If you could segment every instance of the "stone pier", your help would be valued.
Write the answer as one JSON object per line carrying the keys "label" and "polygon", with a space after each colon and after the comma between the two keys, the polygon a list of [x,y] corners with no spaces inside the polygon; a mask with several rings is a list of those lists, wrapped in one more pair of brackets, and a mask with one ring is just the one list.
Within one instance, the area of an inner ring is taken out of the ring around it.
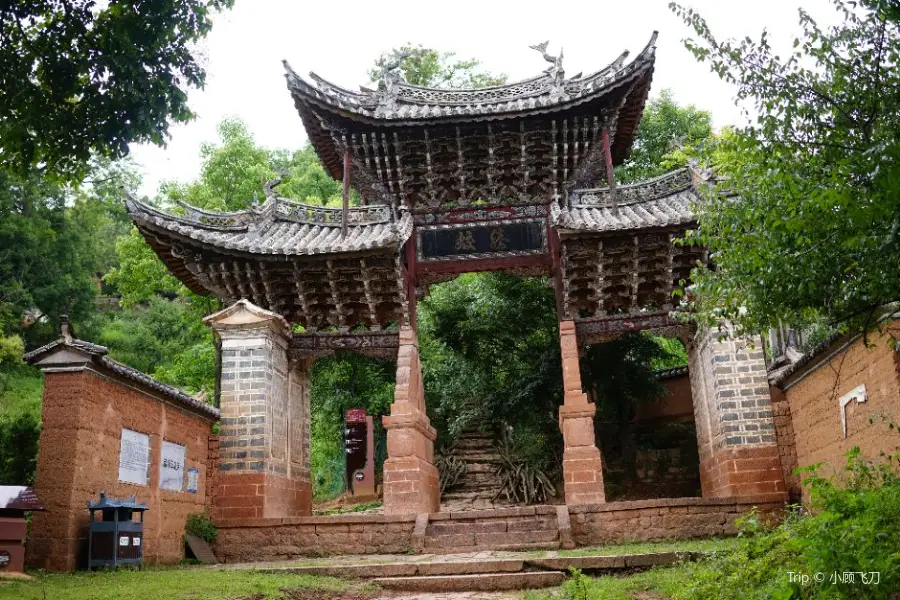
{"label": "stone pier", "polygon": [[438,471],[434,464],[434,443],[436,432],[426,415],[418,343],[415,330],[407,326],[400,328],[395,396],[390,415],[382,417],[387,434],[388,457],[384,464],[384,513],[389,514],[437,513],[440,508],[440,492]]}
{"label": "stone pier", "polygon": [[305,363],[291,364],[287,352],[291,332],[289,324],[283,317],[256,306],[246,300],[241,300],[233,305],[204,319],[222,341],[220,456],[212,507],[213,516],[220,519],[288,517],[311,515],[311,494],[309,464],[309,422],[308,371]]}
{"label": "stone pier", "polygon": [[688,349],[689,364],[700,464],[701,485],[703,497],[723,497],[768,494],[786,491],[776,439],[772,405],[761,342],[759,338],[719,340],[720,332],[715,329],[698,334]]}
{"label": "stone pier", "polygon": [[569,505],[596,504],[605,502],[601,455],[595,443],[595,434],[593,420],[596,410],[596,406],[583,391],[580,373],[579,351],[574,320],[560,321],[560,342],[562,358],[564,393],[564,404],[560,407],[559,419],[564,441],[563,468],[565,501]]}

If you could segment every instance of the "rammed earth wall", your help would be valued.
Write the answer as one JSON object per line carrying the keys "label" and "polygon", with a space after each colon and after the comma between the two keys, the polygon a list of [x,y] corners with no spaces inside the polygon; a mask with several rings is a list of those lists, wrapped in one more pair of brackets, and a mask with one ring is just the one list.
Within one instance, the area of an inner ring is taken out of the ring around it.
{"label": "rammed earth wall", "polygon": [[[35,489],[47,512],[33,514],[27,550],[27,564],[32,567],[64,572],[87,566],[88,501],[97,499],[101,490],[114,499],[136,496],[137,501],[148,505],[144,527],[144,558],[146,563],[178,563],[184,556],[183,537],[187,515],[202,511],[207,500],[207,467],[208,441],[212,419],[198,415],[151,393],[87,368],[75,371],[46,373],[42,409],[42,423]],[[123,427],[150,436],[150,460],[148,486],[118,482],[121,435]],[[159,482],[162,440],[186,446],[186,467],[199,470],[197,493],[181,492],[160,489]]]}
{"label": "rammed earth wall", "polygon": [[[822,475],[841,474],[846,463],[845,453],[857,445],[868,460],[879,460],[882,453],[889,455],[900,453],[900,436],[896,427],[890,430],[889,423],[900,424],[900,354],[894,350],[894,338],[900,335],[900,320],[885,325],[884,333],[872,332],[867,340],[860,336],[849,340],[841,339],[818,349],[798,368],[776,383],[781,390],[787,408],[780,412],[790,414],[791,428],[784,422],[779,437],[779,445],[789,453],[792,439],[795,465],[801,467],[823,463]],[[860,386],[865,386],[865,401],[850,400],[844,409],[846,424],[846,438],[842,427],[840,399]],[[798,492],[799,482],[795,477],[793,484]]]}

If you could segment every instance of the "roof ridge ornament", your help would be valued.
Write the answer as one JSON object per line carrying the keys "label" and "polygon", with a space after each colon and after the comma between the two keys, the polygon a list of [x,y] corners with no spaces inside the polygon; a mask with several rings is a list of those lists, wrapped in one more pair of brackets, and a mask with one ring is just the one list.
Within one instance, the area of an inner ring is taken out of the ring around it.
{"label": "roof ridge ornament", "polygon": [[549,39],[539,44],[528,47],[541,53],[545,61],[549,62],[552,65],[543,71],[550,75],[556,85],[562,85],[565,78],[565,73],[562,65],[563,55],[563,48],[561,47],[558,56],[553,56],[546,52],[549,43]]}
{"label": "roof ridge ornament", "polygon": [[402,65],[403,61],[413,55],[410,51],[402,52],[394,48],[390,57],[386,59],[381,66],[381,78],[377,85],[378,105],[376,109],[376,114],[391,114],[396,108],[396,102],[398,94],[398,84],[404,81],[402,73]]}

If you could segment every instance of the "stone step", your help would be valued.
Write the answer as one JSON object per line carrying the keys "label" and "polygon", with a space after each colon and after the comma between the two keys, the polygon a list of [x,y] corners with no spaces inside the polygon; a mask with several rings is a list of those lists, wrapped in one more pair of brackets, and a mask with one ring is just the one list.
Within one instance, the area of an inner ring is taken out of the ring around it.
{"label": "stone step", "polygon": [[456,501],[465,500],[474,500],[481,499],[492,500],[496,494],[496,490],[489,488],[477,488],[479,489],[465,488],[465,489],[461,487],[451,492],[447,492],[441,495],[442,501],[448,501],[452,500]]}
{"label": "stone step", "polygon": [[454,592],[523,590],[558,586],[564,582],[566,575],[560,571],[544,571],[540,572],[495,573],[464,575],[449,575],[377,578],[372,581],[386,589],[400,591],[423,592]]}
{"label": "stone step", "polygon": [[465,462],[480,462],[492,464],[500,462],[500,458],[495,454],[479,450],[468,451],[454,452],[453,454],[456,458]]}
{"label": "stone step", "polygon": [[[473,524],[466,533],[453,533],[449,530],[442,530],[436,523],[425,536],[424,545],[426,550],[434,550],[450,548],[473,547],[489,550],[529,547],[536,545],[559,545],[559,533],[557,529],[552,529],[521,531],[491,531],[488,526],[493,524],[482,524],[481,531]],[[498,528],[501,524],[505,530],[506,523],[497,523]]]}
{"label": "stone step", "polygon": [[[395,577],[465,575],[506,572],[510,573],[523,571],[525,567],[524,559],[490,559],[488,560],[462,560],[418,563],[410,562],[382,563],[347,565],[333,565],[273,568],[259,569],[260,572],[272,574],[288,574],[330,576],[357,579],[365,579]],[[546,568],[540,565],[540,569]]]}
{"label": "stone step", "polygon": [[499,480],[499,476],[496,471],[497,471],[496,465],[492,463],[474,461],[470,462],[467,461],[467,474],[488,474],[497,477]]}

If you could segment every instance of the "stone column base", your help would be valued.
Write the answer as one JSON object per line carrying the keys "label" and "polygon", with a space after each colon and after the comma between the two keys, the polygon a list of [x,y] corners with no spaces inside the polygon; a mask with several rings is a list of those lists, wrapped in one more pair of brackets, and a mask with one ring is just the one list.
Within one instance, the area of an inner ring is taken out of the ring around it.
{"label": "stone column base", "polygon": [[309,482],[271,474],[237,473],[218,473],[216,488],[212,503],[211,515],[216,519],[270,518],[306,516],[311,514],[311,490]]}
{"label": "stone column base", "polygon": [[700,463],[701,488],[703,497],[725,497],[767,494],[786,491],[777,445],[755,447],[744,447],[719,451]]}
{"label": "stone column base", "polygon": [[437,468],[426,460],[415,456],[399,457],[385,460],[383,473],[384,481],[384,494],[383,505],[385,514],[415,514],[440,512],[440,498],[439,475]]}
{"label": "stone column base", "polygon": [[605,503],[605,496],[601,455],[595,444],[593,417],[596,411],[596,405],[585,402],[584,403],[564,405],[560,407],[560,426],[564,437],[563,474],[565,501],[567,505],[592,504]]}

